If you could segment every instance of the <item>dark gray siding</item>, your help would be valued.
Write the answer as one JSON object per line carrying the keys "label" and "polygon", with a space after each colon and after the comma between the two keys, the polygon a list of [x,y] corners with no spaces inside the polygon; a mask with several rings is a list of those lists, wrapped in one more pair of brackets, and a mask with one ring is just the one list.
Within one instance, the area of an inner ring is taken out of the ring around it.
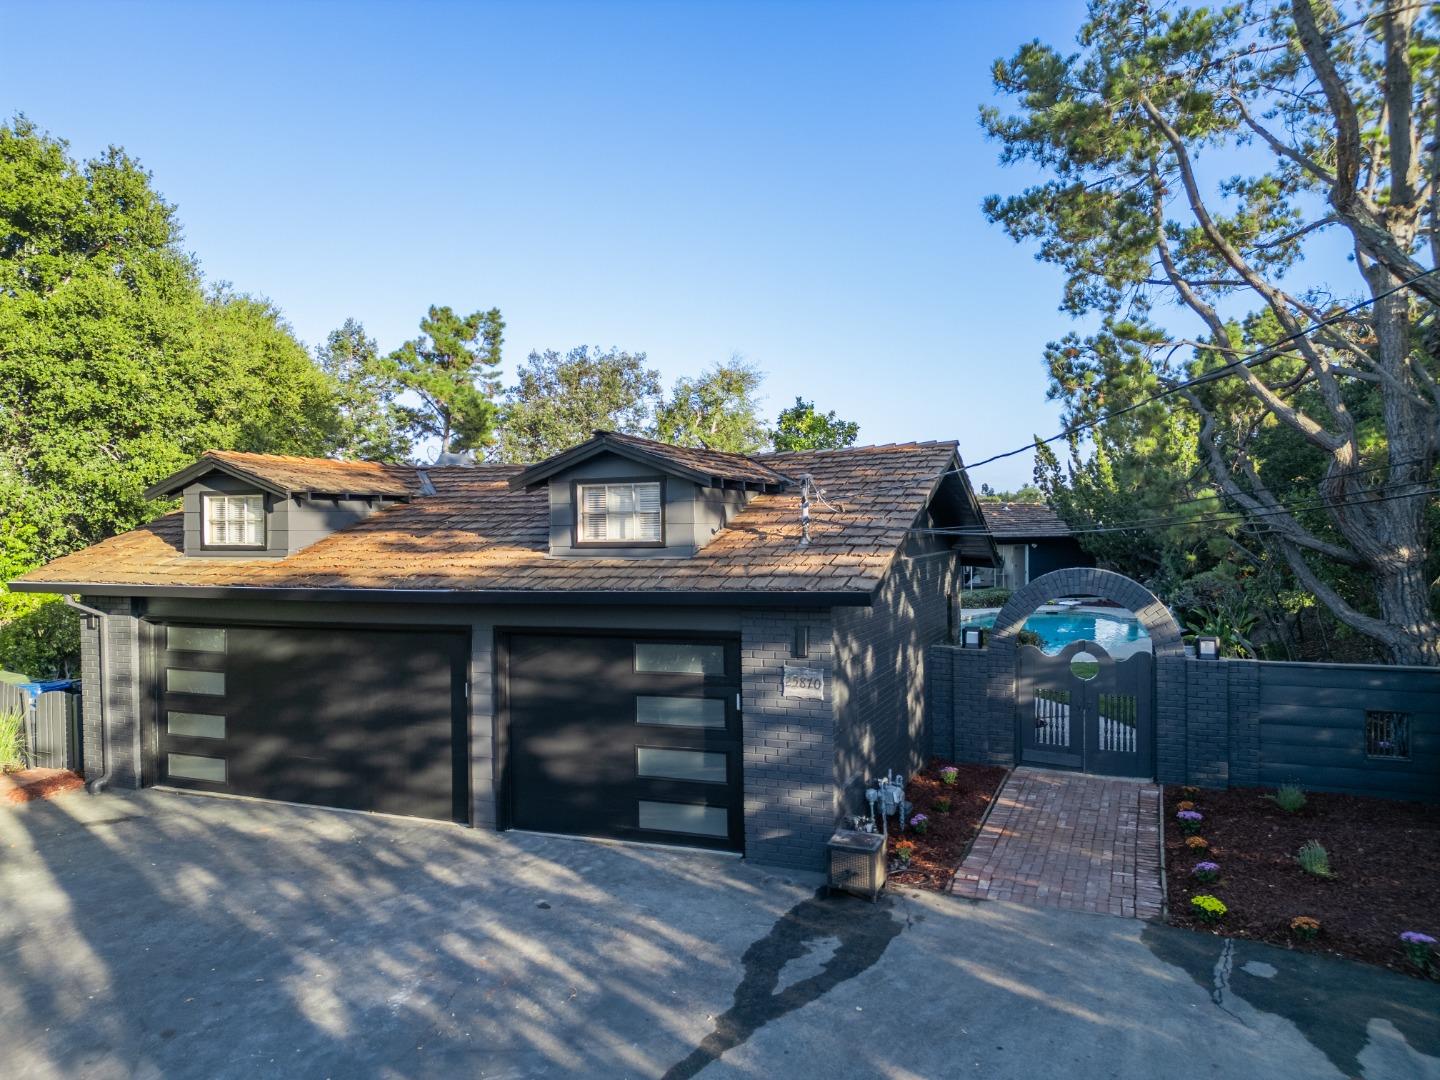
{"label": "dark gray siding", "polygon": [[217,471],[186,487],[182,495],[184,518],[184,550],[187,555],[204,557],[231,558],[282,557],[290,552],[288,524],[288,500],[263,492],[266,511],[266,546],[264,550],[215,548],[203,548],[203,496],[207,494],[256,494],[261,492],[255,485]]}
{"label": "dark gray siding", "polygon": [[208,493],[227,494],[261,493],[253,484],[217,471],[186,487],[181,495],[184,517],[184,550],[188,556],[232,558],[283,557],[298,551],[339,530],[348,527],[393,503],[382,499],[286,498],[264,492],[267,522],[265,550],[203,548],[203,496]]}
{"label": "dark gray siding", "polygon": [[957,579],[957,559],[942,538],[916,535],[907,542],[877,591],[873,607],[834,609],[836,668],[836,730],[835,783],[843,798],[843,814],[862,812],[865,781],[896,769],[908,776],[921,767],[932,750],[925,705],[927,648],[946,639],[949,620],[948,603]]}
{"label": "dark gray siding", "polygon": [[[1440,670],[1313,664],[1259,663],[1258,726],[1260,783],[1268,786],[1292,781],[1309,788],[1398,797],[1435,799],[1440,796]],[[1365,729],[1367,711],[1392,711],[1407,714],[1410,722],[1410,757],[1407,761],[1366,756]]]}
{"label": "dark gray siding", "polygon": [[[685,557],[705,546],[745,506],[748,496],[745,492],[702,487],[687,480],[662,474],[615,454],[602,452],[549,480],[550,531],[551,555],[566,556]],[[632,480],[637,479],[663,480],[665,485],[664,520],[665,547],[607,548],[577,548],[573,545],[575,522],[572,485],[576,481]]]}

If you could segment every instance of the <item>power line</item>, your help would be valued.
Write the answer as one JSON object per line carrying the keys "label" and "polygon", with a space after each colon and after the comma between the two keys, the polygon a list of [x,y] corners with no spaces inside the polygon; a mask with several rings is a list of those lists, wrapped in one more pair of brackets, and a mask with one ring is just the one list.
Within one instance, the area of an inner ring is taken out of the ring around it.
{"label": "power line", "polygon": [[1219,368],[1174,385],[1141,400],[1081,422],[1055,435],[1028,443],[1015,449],[996,454],[947,473],[952,474],[961,473],[1032,450],[1037,446],[1059,441],[1189,388],[1220,379],[1241,367],[1257,367],[1281,357],[1280,347],[1301,339],[1316,331],[1344,320],[1355,313],[1405,289],[1419,280],[1440,270],[1438,266],[1422,272],[1368,299],[1357,302],[1333,315],[1250,354],[1227,363]]}
{"label": "power line", "polygon": [[[1424,464],[1431,459],[1424,457],[1373,465],[1347,470],[1343,476],[1347,477],[1358,476],[1385,470],[1396,469],[1415,464]],[[1170,509],[1208,502],[1222,501],[1233,497],[1223,493],[1213,495],[1199,496],[1173,502],[1168,505]],[[999,505],[1027,505],[1024,500],[1004,500]],[[989,497],[979,496],[983,508],[987,504],[984,500]],[[1429,481],[1412,481],[1408,483],[1423,483]]]}
{"label": "power line", "polygon": [[[1081,526],[1070,529],[1070,535],[1085,535],[1114,532],[1136,531],[1170,526],[1207,524],[1219,521],[1246,521],[1252,519],[1292,514],[1303,510],[1332,508],[1376,503],[1440,493],[1440,485],[1410,492],[1360,497],[1342,500],[1321,500],[1313,503],[1255,511],[1226,511],[1186,518],[1164,518],[1141,519],[1105,525]],[[911,532],[922,534],[963,537],[993,535],[990,530],[964,527],[942,528],[911,529]],[[1416,481],[1411,484],[1427,484],[1431,481]]]}

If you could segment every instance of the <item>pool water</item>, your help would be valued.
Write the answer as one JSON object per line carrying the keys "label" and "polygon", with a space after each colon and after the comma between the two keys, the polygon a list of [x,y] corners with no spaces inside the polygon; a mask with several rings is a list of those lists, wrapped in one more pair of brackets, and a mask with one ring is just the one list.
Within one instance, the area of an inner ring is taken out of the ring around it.
{"label": "pool water", "polygon": [[[1127,655],[1134,650],[1130,644],[1148,638],[1148,634],[1133,615],[1083,611],[1055,613],[1038,612],[1025,621],[1024,628],[1038,634],[1044,642],[1043,651],[1052,655],[1061,651],[1070,643],[1081,640],[1093,641],[1109,652]],[[963,619],[963,625],[992,628],[996,615],[992,613]]]}

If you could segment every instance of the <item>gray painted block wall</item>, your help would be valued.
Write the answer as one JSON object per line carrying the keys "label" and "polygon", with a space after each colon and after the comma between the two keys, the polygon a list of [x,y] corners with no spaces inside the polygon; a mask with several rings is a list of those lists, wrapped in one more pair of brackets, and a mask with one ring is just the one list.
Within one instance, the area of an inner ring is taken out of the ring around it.
{"label": "gray painted block wall", "polygon": [[[108,614],[104,621],[87,615],[81,624],[82,737],[86,781],[97,780],[108,767],[113,787],[136,788],[140,782],[139,746],[141,707],[141,678],[140,621],[129,598],[80,597],[82,603]],[[108,765],[100,742],[101,695],[105,696],[111,733]],[[106,672],[102,683],[100,664],[100,633],[107,634]]]}
{"label": "gray painted block wall", "polygon": [[[1157,659],[1156,776],[1161,782],[1213,787],[1273,786],[1291,781],[1310,789],[1429,800],[1440,799],[1440,669],[1170,657],[1164,670]],[[963,761],[1014,764],[1016,707],[1012,670],[1008,682],[998,670],[995,650],[936,645],[930,649],[928,702],[935,752]],[[1365,713],[1376,710],[1404,712],[1410,719],[1411,754],[1407,761],[1365,756]]]}
{"label": "gray painted block wall", "polygon": [[933,747],[926,706],[926,665],[929,646],[946,638],[949,627],[949,599],[958,574],[957,558],[945,542],[935,537],[914,536],[905,544],[869,607],[834,610],[836,669],[835,691],[836,735],[834,784],[841,797],[841,814],[858,814],[867,809],[862,796],[867,781],[892,770],[909,775],[922,768]]}

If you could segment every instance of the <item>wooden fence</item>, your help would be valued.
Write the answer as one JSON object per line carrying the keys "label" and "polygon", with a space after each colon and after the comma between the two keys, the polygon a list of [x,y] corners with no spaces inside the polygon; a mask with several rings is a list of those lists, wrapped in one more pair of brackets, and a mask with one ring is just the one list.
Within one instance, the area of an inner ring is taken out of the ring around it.
{"label": "wooden fence", "polygon": [[64,691],[49,691],[35,695],[18,686],[0,683],[0,715],[18,713],[24,720],[28,764],[35,767],[80,769],[80,698],[78,694]]}

